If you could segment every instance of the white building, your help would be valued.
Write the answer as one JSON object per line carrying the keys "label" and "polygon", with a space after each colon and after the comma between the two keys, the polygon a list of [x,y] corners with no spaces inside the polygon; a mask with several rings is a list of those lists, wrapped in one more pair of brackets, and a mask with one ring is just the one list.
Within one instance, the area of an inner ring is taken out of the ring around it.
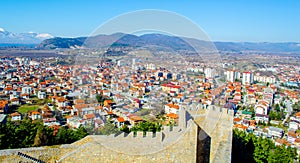
{"label": "white building", "polygon": [[254,77],[254,81],[256,81],[264,83],[275,83],[276,82],[276,78],[273,76],[269,76],[271,77],[265,76],[255,75]]}
{"label": "white building", "polygon": [[40,113],[36,111],[35,111],[30,114],[32,114],[31,117],[32,120],[42,119],[41,113]]}
{"label": "white building", "polygon": [[243,85],[252,84],[254,79],[253,78],[253,74],[250,72],[243,72],[242,77],[242,83]]}
{"label": "white building", "polygon": [[298,130],[299,126],[299,121],[292,117],[291,118],[291,119],[289,123],[289,130],[293,130],[294,131]]}
{"label": "white building", "polygon": [[38,98],[41,99],[45,99],[46,97],[46,92],[39,91],[38,94]]}
{"label": "white building", "polygon": [[277,137],[281,138],[283,136],[284,132],[284,130],[280,128],[271,126],[267,129],[269,130],[269,134],[275,137]]}
{"label": "white building", "polygon": [[132,60],[132,70],[135,70],[136,68],[136,59],[134,57]]}
{"label": "white building", "polygon": [[215,71],[213,68],[206,67],[204,70],[205,77],[207,78],[211,78],[215,77],[216,72]]}
{"label": "white building", "polygon": [[122,66],[123,65],[123,61],[122,60],[118,60],[117,63],[118,66]]}
{"label": "white building", "polygon": [[151,64],[146,64],[146,69],[149,70],[154,70],[156,68],[154,64],[150,63]]}
{"label": "white building", "polygon": [[20,116],[22,115],[17,112],[14,113],[12,113],[11,116],[11,121],[17,121],[21,120],[22,117]]}
{"label": "white building", "polygon": [[170,104],[166,104],[165,107],[165,113],[168,114],[170,113],[179,114],[180,105],[179,107],[179,105],[168,103]]}
{"label": "white building", "polygon": [[267,115],[269,106],[269,102],[265,100],[262,100],[258,101],[258,102],[254,107],[255,112],[256,114],[260,114]]}
{"label": "white building", "polygon": [[238,71],[232,70],[228,70],[226,73],[226,77],[227,81],[233,82],[236,80],[234,79],[239,79],[240,77],[240,73]]}
{"label": "white building", "polygon": [[30,95],[32,91],[32,87],[26,86],[24,87],[22,87],[22,94],[29,94]]}

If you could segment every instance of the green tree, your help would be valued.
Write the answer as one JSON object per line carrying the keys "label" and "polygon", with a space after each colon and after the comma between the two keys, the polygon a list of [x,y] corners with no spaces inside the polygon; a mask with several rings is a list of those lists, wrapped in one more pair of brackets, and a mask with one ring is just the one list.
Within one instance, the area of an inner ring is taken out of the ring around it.
{"label": "green tree", "polygon": [[272,144],[272,142],[268,139],[263,138],[259,137],[257,143],[255,145],[255,149],[253,154],[255,162],[267,162],[268,157],[270,149],[273,148],[274,144]]}
{"label": "green tree", "polygon": [[98,129],[97,134],[105,135],[118,134],[122,132],[113,124],[114,123],[109,122],[105,124],[102,128]]}
{"label": "green tree", "polygon": [[43,127],[39,127],[41,128],[38,128],[36,135],[34,139],[34,143],[33,146],[43,146],[48,145],[48,139],[49,141],[48,136],[46,132],[46,129]]}
{"label": "green tree", "polygon": [[275,111],[270,111],[269,116],[271,120],[280,120],[280,117],[281,119],[280,113],[279,113]]}
{"label": "green tree", "polygon": [[293,150],[291,147],[280,146],[276,146],[275,148],[271,150],[268,158],[268,162],[281,163],[283,162],[292,163],[296,160],[297,160],[297,153],[294,148]]}
{"label": "green tree", "polygon": [[300,101],[294,104],[292,105],[294,106],[292,106],[295,112],[299,112],[300,110]]}
{"label": "green tree", "polygon": [[53,134],[53,129],[49,128],[48,126],[44,126],[41,121],[33,121],[29,119],[25,119],[16,122],[8,121],[5,125],[1,124],[0,127],[0,149],[22,148],[36,146],[53,145],[58,144],[62,144],[71,143],[80,139],[86,136],[87,134],[86,130],[82,127],[76,130],[71,129],[67,128],[61,127],[55,137]]}
{"label": "green tree", "polygon": [[69,136],[67,129],[63,127],[61,127],[58,131],[55,138],[55,144],[63,144],[67,142],[68,142]]}
{"label": "green tree", "polygon": [[275,105],[275,109],[278,113],[280,110],[280,105],[278,104]]}
{"label": "green tree", "polygon": [[152,122],[144,121],[142,122],[141,122],[135,126],[131,128],[131,131],[137,132],[136,131],[152,132],[156,132],[161,130],[161,124]]}
{"label": "green tree", "polygon": [[86,129],[81,125],[77,130],[76,128],[74,135],[75,133],[75,139],[78,140],[82,139],[83,138],[88,135],[88,133]]}
{"label": "green tree", "polygon": [[294,148],[282,146],[275,146],[275,144],[269,139],[258,137],[251,133],[246,133],[242,131],[239,131],[235,129],[233,132],[232,147],[232,162],[263,162],[261,163],[270,162],[279,162],[277,163],[286,162],[291,162],[298,161],[298,157],[296,149]]}
{"label": "green tree", "polygon": [[127,125],[123,125],[120,129],[120,131],[127,133],[130,133],[130,130]]}
{"label": "green tree", "polygon": [[98,94],[97,93],[96,98],[99,103],[103,103],[105,99],[102,95]]}

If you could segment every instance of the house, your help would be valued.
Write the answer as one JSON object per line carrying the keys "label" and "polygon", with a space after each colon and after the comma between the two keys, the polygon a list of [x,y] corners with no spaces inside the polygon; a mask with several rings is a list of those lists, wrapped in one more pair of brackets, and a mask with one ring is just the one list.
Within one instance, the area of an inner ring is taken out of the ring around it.
{"label": "house", "polygon": [[88,120],[86,121],[91,121],[95,119],[96,117],[94,113],[90,113],[92,114],[87,114],[83,115],[83,119]]}
{"label": "house", "polygon": [[287,135],[287,141],[291,143],[294,143],[297,137],[295,132],[293,131],[289,131]]}
{"label": "house", "polygon": [[296,147],[300,147],[300,138],[296,138],[294,142],[294,143]]}
{"label": "house", "polygon": [[20,100],[18,98],[14,98],[12,99],[11,100],[11,104],[14,105],[20,105]]}
{"label": "house", "polygon": [[233,119],[234,124],[242,124],[243,120],[240,118],[237,117]]}
{"label": "house", "polygon": [[73,105],[73,109],[71,110],[71,114],[73,115],[77,115],[81,117],[82,117],[86,114],[90,114],[95,113],[96,110],[94,106],[91,106],[87,104],[76,104],[78,105]]}
{"label": "house", "polygon": [[33,111],[31,114],[31,119],[33,120],[42,119],[41,113],[37,111]]}
{"label": "house", "polygon": [[65,107],[60,107],[56,108],[63,114],[61,115],[66,115],[70,114],[73,108],[71,106],[67,106]]}
{"label": "house", "polygon": [[268,131],[268,133],[274,137],[282,138],[283,134],[284,134],[284,130],[280,128],[271,126],[269,126]]}
{"label": "house", "polygon": [[261,114],[257,114],[256,113],[255,118],[256,123],[263,122],[261,123],[266,123],[266,125],[269,121],[269,116],[267,115]]}
{"label": "house", "polygon": [[244,131],[248,129],[248,127],[241,124],[235,124],[234,127],[235,128],[241,131]]}
{"label": "house", "polygon": [[123,117],[119,117],[115,119],[114,124],[119,128],[123,126],[125,121]]}
{"label": "house", "polygon": [[173,122],[178,123],[178,114],[170,113],[166,115],[167,121],[169,122]]}
{"label": "house", "polygon": [[299,121],[295,119],[291,120],[290,119],[289,126],[289,130],[293,130],[294,131],[298,130],[299,126]]}
{"label": "house", "polygon": [[13,88],[11,87],[5,87],[4,89],[4,93],[8,95],[9,94],[13,91]]}
{"label": "house", "polygon": [[254,94],[249,94],[245,96],[246,103],[249,104],[256,104],[256,99]]}
{"label": "house", "polygon": [[170,104],[166,104],[165,107],[165,113],[168,114],[170,113],[179,114],[179,110],[180,106],[175,104],[169,103]]}
{"label": "house", "polygon": [[85,120],[82,119],[78,117],[74,116],[75,117],[68,117],[67,119],[67,123],[70,127],[74,128],[78,128],[82,125],[85,125]]}
{"label": "house", "polygon": [[39,83],[41,88],[46,88],[46,82],[41,82]]}
{"label": "house", "polygon": [[101,119],[96,119],[94,120],[95,124],[95,128],[100,128],[104,126],[105,124],[105,122]]}
{"label": "house", "polygon": [[51,118],[44,118],[43,120],[43,124],[47,126],[60,125],[57,121],[55,117]]}
{"label": "house", "polygon": [[111,96],[111,92],[108,90],[103,90],[103,95],[109,97]]}
{"label": "house", "polygon": [[248,111],[242,111],[242,116],[241,114],[242,119],[251,119],[252,117],[252,112]]}
{"label": "house", "polygon": [[22,92],[20,93],[25,94],[31,94],[32,92],[32,87],[28,86],[24,86],[26,87],[22,87]]}
{"label": "house", "polygon": [[131,125],[133,126],[138,124],[138,123],[143,121],[143,119],[141,117],[137,116],[130,114],[132,115],[128,115],[127,118],[128,118]]}
{"label": "house", "polygon": [[22,115],[17,112],[14,113],[10,114],[11,117],[11,121],[17,121],[21,120],[22,117],[20,116]]}
{"label": "house", "polygon": [[283,145],[288,146],[292,145],[285,139],[276,139],[275,141],[275,145],[278,146],[282,146]]}
{"label": "house", "polygon": [[171,92],[169,91],[172,91],[177,94],[181,91],[180,90],[181,86],[180,85],[176,85],[172,83],[167,83],[169,84],[163,84],[161,85],[162,91],[169,93]]}
{"label": "house", "polygon": [[3,113],[1,114],[6,113],[8,112],[8,101],[6,100],[0,100],[0,114]]}
{"label": "house", "polygon": [[124,101],[125,98],[121,96],[123,95],[118,94],[115,94],[114,97],[113,95],[114,101],[119,102]]}
{"label": "house", "polygon": [[184,99],[183,95],[181,94],[177,95],[177,96],[172,98],[172,101],[176,103],[182,103]]}
{"label": "house", "polygon": [[38,94],[38,98],[41,99],[45,99],[46,97],[46,92],[39,91]]}
{"label": "house", "polygon": [[256,106],[255,104],[255,108],[253,109],[255,109],[255,113],[258,114],[262,114],[267,115],[268,113],[269,102],[262,100],[261,101],[260,100]]}
{"label": "house", "polygon": [[65,107],[69,105],[68,100],[63,97],[58,97],[60,98],[56,98],[56,100],[58,107]]}
{"label": "house", "polygon": [[30,98],[29,94],[21,94],[20,97],[24,99],[29,99]]}
{"label": "house", "polygon": [[133,100],[133,104],[135,108],[140,108],[141,106],[141,101],[140,100],[136,98],[136,99]]}

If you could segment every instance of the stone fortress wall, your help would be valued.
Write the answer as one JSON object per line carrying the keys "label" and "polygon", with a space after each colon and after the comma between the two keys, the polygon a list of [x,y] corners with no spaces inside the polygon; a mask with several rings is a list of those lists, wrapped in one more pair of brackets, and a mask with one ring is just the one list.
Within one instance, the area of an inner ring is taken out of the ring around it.
{"label": "stone fortress wall", "polygon": [[123,133],[119,135],[90,135],[72,144],[68,144],[54,147],[44,147],[17,149],[0,150],[0,162],[10,162],[29,161],[17,155],[18,151],[46,162],[157,162],[155,161],[164,162],[231,162],[232,127],[233,111],[213,106],[191,105],[180,110],[179,121],[179,125],[171,127],[169,126],[164,126],[162,131],[154,134],[148,131],[145,136],[142,132],[137,132],[136,136],[132,133],[128,134]]}

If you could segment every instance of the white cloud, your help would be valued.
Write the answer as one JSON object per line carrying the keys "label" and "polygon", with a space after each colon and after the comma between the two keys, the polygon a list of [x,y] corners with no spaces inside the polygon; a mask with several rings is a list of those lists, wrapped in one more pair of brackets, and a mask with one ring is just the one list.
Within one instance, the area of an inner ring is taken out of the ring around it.
{"label": "white cloud", "polygon": [[47,38],[53,38],[53,36],[49,34],[45,33],[41,33],[43,34],[39,34],[35,37],[38,38],[44,39]]}

